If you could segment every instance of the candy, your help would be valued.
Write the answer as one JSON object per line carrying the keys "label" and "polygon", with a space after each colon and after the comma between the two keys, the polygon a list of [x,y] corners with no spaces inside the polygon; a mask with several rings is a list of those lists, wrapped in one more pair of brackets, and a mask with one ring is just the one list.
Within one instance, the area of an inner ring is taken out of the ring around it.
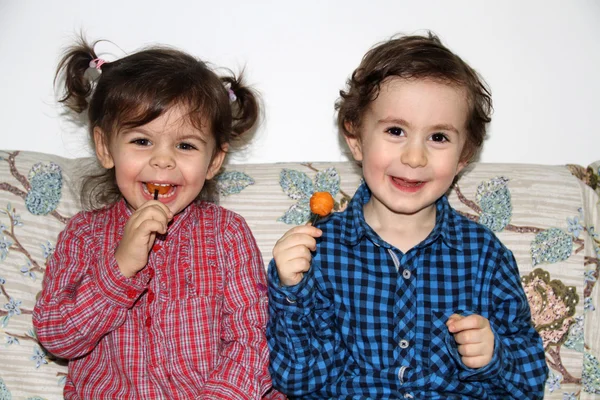
{"label": "candy", "polygon": [[331,213],[334,207],[334,200],[329,192],[315,192],[310,199],[310,206],[311,212],[320,216],[320,217],[324,217]]}
{"label": "candy", "polygon": [[151,183],[146,183],[147,188],[150,193],[155,193],[157,190],[160,195],[164,195],[168,193],[171,190],[172,186],[170,185],[155,184]]}
{"label": "candy", "polygon": [[318,222],[319,218],[325,217],[331,213],[334,207],[334,200],[329,192],[315,192],[310,199],[310,208],[312,214],[309,223],[314,226]]}

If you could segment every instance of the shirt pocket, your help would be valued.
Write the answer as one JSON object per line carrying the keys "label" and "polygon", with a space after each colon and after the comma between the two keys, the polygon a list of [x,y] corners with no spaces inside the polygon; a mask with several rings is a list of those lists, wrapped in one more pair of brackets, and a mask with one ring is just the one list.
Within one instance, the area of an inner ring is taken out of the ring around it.
{"label": "shirt pocket", "polygon": [[426,374],[434,374],[438,376],[451,376],[457,374],[457,365],[454,358],[453,349],[458,354],[454,338],[448,330],[446,323],[448,319],[455,311],[432,311],[432,325],[430,333],[430,341],[428,349],[425,353],[425,363],[427,366]]}
{"label": "shirt pocket", "polygon": [[204,296],[192,298],[185,302],[174,303],[169,326],[167,330],[169,340],[165,340],[164,345],[166,350],[165,355],[168,359],[169,372],[176,374],[176,371],[180,371],[176,379],[180,381],[179,384],[195,387],[199,390],[219,362],[219,354],[221,343],[221,332],[223,300],[222,296]]}

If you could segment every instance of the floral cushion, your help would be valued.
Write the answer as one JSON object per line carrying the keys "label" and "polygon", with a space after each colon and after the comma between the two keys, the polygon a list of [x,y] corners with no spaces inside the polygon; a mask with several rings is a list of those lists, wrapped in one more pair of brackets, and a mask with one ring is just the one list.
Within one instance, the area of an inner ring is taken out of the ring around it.
{"label": "floral cushion", "polygon": [[[567,399],[573,398],[590,399],[600,392],[600,312],[596,307],[600,239],[594,228],[600,225],[598,174],[599,161],[588,167],[576,166],[475,163],[467,168],[449,194],[452,205],[463,214],[490,227],[515,255],[532,311],[533,322],[542,336],[551,373],[546,386],[546,398]],[[63,360],[55,359],[37,343],[31,320],[31,313],[41,286],[46,260],[53,252],[57,236],[69,218],[80,209],[78,198],[78,176],[91,159],[68,159],[41,153],[0,151],[0,371],[0,399],[61,399],[67,365]],[[331,163],[230,164],[217,179],[222,205],[244,216],[257,239],[266,267],[270,259],[273,245],[292,225],[305,223],[310,215],[308,201],[313,191],[329,191],[334,197],[336,211],[343,209],[360,183],[360,172],[352,162]]]}

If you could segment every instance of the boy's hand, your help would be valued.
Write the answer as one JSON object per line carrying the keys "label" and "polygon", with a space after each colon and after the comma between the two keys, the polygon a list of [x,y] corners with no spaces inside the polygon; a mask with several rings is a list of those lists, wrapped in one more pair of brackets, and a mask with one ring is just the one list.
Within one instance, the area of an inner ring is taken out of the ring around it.
{"label": "boy's hand", "polygon": [[315,227],[308,225],[302,225],[291,229],[282,236],[277,242],[273,250],[273,256],[275,260],[280,281],[282,285],[291,286],[298,284],[302,279],[305,273],[310,269],[311,257],[311,251],[316,250],[316,242],[315,238],[322,236],[322,231]]}
{"label": "boy's hand", "polygon": [[115,253],[115,257],[121,273],[126,277],[131,277],[146,266],[149,252],[153,245],[157,233],[164,234],[167,232],[167,225],[173,216],[167,206],[156,200],[150,200],[144,204],[132,214],[125,226],[123,237],[120,242]]}
{"label": "boy's hand", "polygon": [[491,361],[494,349],[494,335],[491,329],[489,322],[486,318],[476,314],[473,314],[465,317],[457,314],[451,315],[446,323],[450,333],[452,333],[458,346],[458,351],[461,356],[462,361],[468,368],[480,368],[485,366]]}

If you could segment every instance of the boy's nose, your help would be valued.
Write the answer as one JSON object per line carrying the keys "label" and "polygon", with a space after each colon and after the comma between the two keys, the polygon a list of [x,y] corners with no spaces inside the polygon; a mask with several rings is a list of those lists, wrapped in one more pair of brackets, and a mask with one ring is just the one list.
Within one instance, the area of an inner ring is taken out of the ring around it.
{"label": "boy's nose", "polygon": [[413,168],[423,167],[427,165],[427,157],[426,150],[422,144],[416,143],[407,143],[405,148],[401,155],[401,162]]}

